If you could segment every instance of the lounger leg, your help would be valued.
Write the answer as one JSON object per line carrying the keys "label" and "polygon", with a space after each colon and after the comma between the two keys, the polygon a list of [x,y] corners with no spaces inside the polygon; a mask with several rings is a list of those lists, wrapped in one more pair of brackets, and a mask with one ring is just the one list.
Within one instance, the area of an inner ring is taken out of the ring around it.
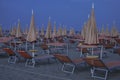
{"label": "lounger leg", "polygon": [[35,65],[35,59],[33,57],[32,62],[34,68]]}
{"label": "lounger leg", "polygon": [[29,59],[27,59],[25,65],[26,68],[29,61]]}
{"label": "lounger leg", "polygon": [[26,67],[34,67],[35,65],[35,60],[33,59],[27,59],[26,63],[25,64]]}
{"label": "lounger leg", "polygon": [[43,54],[45,54],[45,50],[43,50]]}
{"label": "lounger leg", "polygon": [[50,50],[48,48],[47,53],[50,54]]}
{"label": "lounger leg", "polygon": [[82,49],[81,47],[80,57],[82,57],[83,56]]}
{"label": "lounger leg", "polygon": [[[75,69],[75,65],[67,63],[64,63],[62,67],[62,71],[68,73],[72,73],[72,75]],[[69,70],[66,70],[66,67],[71,67],[73,69]]]}
{"label": "lounger leg", "polygon": [[[93,75],[90,75],[94,78],[97,78],[106,80],[107,79],[108,71],[107,69],[94,68],[91,69],[91,74]],[[96,71],[100,71],[104,72],[104,76],[100,76],[96,74]]]}
{"label": "lounger leg", "polygon": [[12,63],[15,64],[17,59],[17,57],[15,56],[9,56],[8,61],[8,63]]}

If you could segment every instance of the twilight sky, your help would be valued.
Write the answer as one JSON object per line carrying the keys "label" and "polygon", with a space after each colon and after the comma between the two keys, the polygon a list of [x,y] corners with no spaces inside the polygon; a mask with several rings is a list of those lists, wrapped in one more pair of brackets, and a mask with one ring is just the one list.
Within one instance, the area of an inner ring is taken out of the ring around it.
{"label": "twilight sky", "polygon": [[30,23],[32,8],[34,11],[35,21],[36,27],[41,27],[42,24],[44,24],[46,29],[46,27],[48,22],[48,18],[50,15],[51,19],[52,26],[55,20],[56,21],[57,27],[61,24],[66,26],[68,30],[72,27],[74,27],[74,29],[80,31],[81,28],[85,21],[87,21],[88,17],[88,13],[89,15],[91,12],[92,3],[94,2],[95,8],[95,14],[97,26],[98,27],[100,28],[103,24],[105,27],[108,23],[109,27],[111,27],[114,20],[116,22],[116,26],[119,28],[119,32],[120,30],[119,25],[120,27],[120,0],[0,0],[0,23],[4,29],[6,29],[10,28],[11,24],[13,26],[18,23],[18,19],[20,19],[21,25],[22,28],[26,27],[27,24],[30,25]]}

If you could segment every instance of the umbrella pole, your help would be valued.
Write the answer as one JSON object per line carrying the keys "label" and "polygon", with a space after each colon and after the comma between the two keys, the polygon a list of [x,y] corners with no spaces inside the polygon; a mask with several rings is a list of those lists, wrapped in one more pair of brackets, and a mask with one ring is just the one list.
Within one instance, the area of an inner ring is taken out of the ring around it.
{"label": "umbrella pole", "polygon": [[26,41],[26,48],[25,46],[26,52],[28,48],[27,43],[27,39]]}
{"label": "umbrella pole", "polygon": [[103,53],[103,46],[101,46],[100,58],[101,59],[102,59]]}
{"label": "umbrella pole", "polygon": [[68,53],[69,43],[67,43],[67,55],[70,55]]}
{"label": "umbrella pole", "polygon": [[[34,50],[35,49],[35,45],[33,41],[32,49]],[[35,54],[33,50],[32,55],[32,57],[34,57],[34,53]]]}
{"label": "umbrella pole", "polygon": [[15,46],[14,50],[16,51],[16,41],[14,39],[14,42],[13,42]]}
{"label": "umbrella pole", "polygon": [[35,47],[34,42],[33,43],[32,48],[34,51]]}

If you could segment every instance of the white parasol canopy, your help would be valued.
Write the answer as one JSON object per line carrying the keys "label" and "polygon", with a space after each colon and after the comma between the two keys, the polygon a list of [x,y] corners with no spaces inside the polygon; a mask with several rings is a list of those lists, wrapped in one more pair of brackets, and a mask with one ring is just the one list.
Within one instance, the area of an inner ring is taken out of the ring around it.
{"label": "white parasol canopy", "polygon": [[16,37],[18,38],[22,36],[22,34],[20,26],[20,20],[18,18],[18,26],[16,32]]}
{"label": "white parasol canopy", "polygon": [[32,16],[30,24],[30,26],[27,36],[27,41],[31,42],[36,41],[37,38],[35,25],[34,18],[33,9],[32,11]]}

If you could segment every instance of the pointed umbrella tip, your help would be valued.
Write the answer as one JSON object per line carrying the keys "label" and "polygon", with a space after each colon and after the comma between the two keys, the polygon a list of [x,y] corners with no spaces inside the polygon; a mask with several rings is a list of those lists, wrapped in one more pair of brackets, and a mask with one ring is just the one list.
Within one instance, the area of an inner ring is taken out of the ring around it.
{"label": "pointed umbrella tip", "polygon": [[92,3],[92,8],[94,8],[94,3]]}
{"label": "pointed umbrella tip", "polygon": [[86,22],[83,23],[86,24]]}
{"label": "pointed umbrella tip", "polygon": [[25,25],[28,26],[28,24]]}
{"label": "pointed umbrella tip", "polygon": [[13,24],[16,25],[16,22]]}
{"label": "pointed umbrella tip", "polygon": [[51,16],[49,16],[49,21],[51,18]]}
{"label": "pointed umbrella tip", "polygon": [[54,21],[54,24],[56,24],[56,21]]}
{"label": "pointed umbrella tip", "polygon": [[33,8],[32,10],[32,16],[33,14]]}
{"label": "pointed umbrella tip", "polygon": [[114,19],[113,24],[115,24],[115,20]]}
{"label": "pointed umbrella tip", "polygon": [[18,23],[20,20],[21,19],[18,19]]}
{"label": "pointed umbrella tip", "polygon": [[106,25],[109,26],[109,24]]}
{"label": "pointed umbrella tip", "polygon": [[89,13],[88,15],[88,19],[90,17]]}

